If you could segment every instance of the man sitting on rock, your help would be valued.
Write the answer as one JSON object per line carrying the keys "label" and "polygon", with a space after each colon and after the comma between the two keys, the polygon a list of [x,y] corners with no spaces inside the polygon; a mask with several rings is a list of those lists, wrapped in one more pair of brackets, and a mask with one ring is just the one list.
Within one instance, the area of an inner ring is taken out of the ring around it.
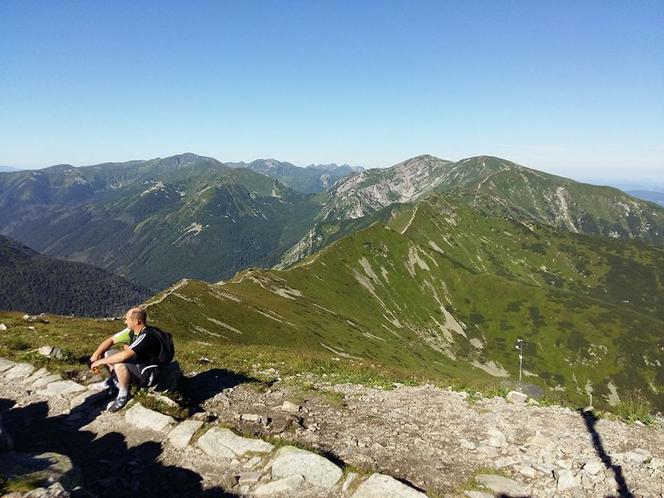
{"label": "man sitting on rock", "polygon": [[111,337],[101,343],[91,358],[91,367],[93,371],[98,370],[100,366],[106,365],[116,377],[118,386],[118,394],[113,403],[107,409],[112,412],[116,412],[125,406],[129,398],[129,387],[132,382],[140,387],[147,387],[153,384],[158,370],[158,357],[161,349],[161,345],[154,328],[147,326],[147,315],[144,309],[136,307],[129,310],[125,316],[125,325],[137,336],[125,349],[100,358],[114,342]]}

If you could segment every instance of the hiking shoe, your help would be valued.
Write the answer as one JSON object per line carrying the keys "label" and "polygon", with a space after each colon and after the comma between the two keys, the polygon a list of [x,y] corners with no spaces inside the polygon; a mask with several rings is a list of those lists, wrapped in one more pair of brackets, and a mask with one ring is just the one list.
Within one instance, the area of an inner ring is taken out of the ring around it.
{"label": "hiking shoe", "polygon": [[116,412],[122,409],[127,403],[129,399],[129,398],[128,394],[124,396],[117,396],[113,403],[110,404],[107,409],[110,412]]}
{"label": "hiking shoe", "polygon": [[90,384],[88,387],[95,390],[99,391],[103,391],[104,390],[109,389],[114,386],[112,379],[110,377],[105,380],[100,382]]}

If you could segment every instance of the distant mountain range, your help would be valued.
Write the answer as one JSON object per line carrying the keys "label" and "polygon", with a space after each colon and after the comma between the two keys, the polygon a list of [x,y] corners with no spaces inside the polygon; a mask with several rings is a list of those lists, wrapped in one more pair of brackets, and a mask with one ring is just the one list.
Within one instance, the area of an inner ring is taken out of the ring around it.
{"label": "distant mountain range", "polygon": [[360,166],[339,165],[334,164],[320,165],[310,165],[304,168],[296,166],[287,162],[282,162],[272,159],[261,159],[248,163],[225,163],[231,167],[243,167],[278,180],[284,185],[302,193],[319,193],[331,187],[337,180],[354,173],[365,170]]}
{"label": "distant mountain range", "polygon": [[4,172],[8,172],[19,171],[19,169],[10,166],[0,165],[0,173]]}
{"label": "distant mountain range", "polygon": [[630,190],[626,192],[634,197],[652,202],[664,207],[664,192],[659,192],[647,190]]}
{"label": "distant mountain range", "polygon": [[121,314],[129,307],[137,305],[148,297],[150,291],[116,275],[89,265],[58,260],[43,255],[7,237],[0,236],[0,310],[18,310],[30,313],[53,313],[65,315],[94,316],[115,316]]}
{"label": "distant mountain range", "polygon": [[150,300],[150,316],[161,326],[176,331],[184,338],[211,343],[280,347],[306,356],[307,351],[327,351],[340,362],[361,361],[368,365],[391,366],[444,382],[516,385],[519,368],[515,346],[519,337],[525,341],[526,383],[539,385],[548,396],[561,397],[581,406],[592,392],[595,407],[608,407],[637,397],[650,403],[654,409],[664,410],[662,331],[664,327],[664,249],[638,242],[570,233],[543,224],[487,215],[462,199],[433,194],[413,205],[394,206],[388,217],[331,244],[285,271],[248,268],[229,281],[215,285],[186,279]]}
{"label": "distant mountain range", "polygon": [[[213,158],[184,154],[168,158],[80,167],[57,165],[42,170],[8,173],[0,176],[0,232],[52,256],[96,265],[156,290],[185,277],[214,281],[229,278],[238,271],[251,266],[287,266],[341,238],[389,217],[392,205],[416,202],[438,191],[485,212],[529,223],[542,223],[568,231],[661,244],[664,240],[664,210],[633,198],[616,189],[587,185],[533,170],[502,159],[482,156],[455,162],[422,155],[389,168],[355,171],[349,166],[313,166],[302,168],[270,159],[226,165]],[[323,187],[320,173],[343,175],[324,192],[305,193]],[[285,186],[278,178],[300,188],[301,192]]]}

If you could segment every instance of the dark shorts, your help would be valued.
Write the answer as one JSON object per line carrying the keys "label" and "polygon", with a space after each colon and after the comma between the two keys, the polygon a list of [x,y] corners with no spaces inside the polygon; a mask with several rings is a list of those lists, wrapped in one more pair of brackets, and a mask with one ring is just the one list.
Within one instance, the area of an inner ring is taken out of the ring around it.
{"label": "dark shorts", "polygon": [[132,379],[132,382],[136,383],[140,387],[150,387],[156,384],[158,372],[158,365],[147,365],[136,363],[125,363],[124,365],[128,370]]}

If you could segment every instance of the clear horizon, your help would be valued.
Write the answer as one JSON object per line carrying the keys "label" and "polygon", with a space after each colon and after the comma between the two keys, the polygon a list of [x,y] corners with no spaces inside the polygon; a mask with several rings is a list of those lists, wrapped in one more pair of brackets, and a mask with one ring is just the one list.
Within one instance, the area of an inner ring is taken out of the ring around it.
{"label": "clear horizon", "polygon": [[603,2],[536,4],[508,0],[500,2],[479,1],[462,5],[429,1],[409,2],[312,3],[303,1],[226,3],[202,1],[190,6],[174,2],[117,2],[107,5],[78,2],[47,3],[10,1],[0,4],[0,66],[0,164],[32,169],[64,162],[77,166],[167,156],[189,151],[230,163],[269,157],[299,165],[330,163],[385,167],[424,153],[451,160],[480,155],[498,156],[538,170],[585,181],[661,184],[664,167],[664,3],[654,0],[635,3]]}

